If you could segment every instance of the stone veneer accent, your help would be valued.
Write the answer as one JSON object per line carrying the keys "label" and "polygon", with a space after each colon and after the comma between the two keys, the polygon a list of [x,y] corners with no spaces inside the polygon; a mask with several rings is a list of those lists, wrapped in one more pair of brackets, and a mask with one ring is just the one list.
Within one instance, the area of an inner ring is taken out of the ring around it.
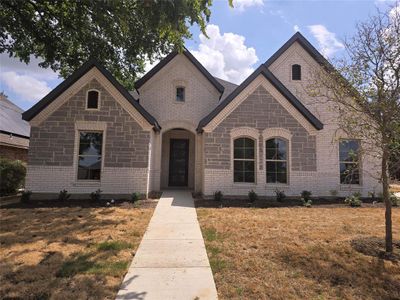
{"label": "stone veneer accent", "polygon": [[[290,169],[294,171],[316,171],[316,140],[315,136],[311,136],[279,103],[271,94],[262,87],[259,87],[250,95],[228,116],[219,124],[213,132],[209,133],[205,133],[204,141],[205,169],[229,169],[231,162],[231,130],[238,127],[248,127],[257,129],[261,132],[267,128],[283,128],[289,130],[292,135],[291,143],[292,147],[291,152],[291,164]],[[258,153],[264,154],[264,141],[259,138]],[[264,157],[259,154],[259,169],[262,170]]]}
{"label": "stone veneer accent", "polygon": [[[72,96],[69,100],[37,127],[32,127],[31,131],[29,157],[29,165],[54,166],[72,166],[74,159],[75,122],[80,121],[92,121],[107,122],[107,127],[105,137],[104,167],[115,167],[146,168],[148,164],[148,148],[150,137],[150,132],[144,131],[140,125],[123,109],[101,85],[98,81],[94,79],[82,88],[79,92]],[[100,110],[86,110],[86,92],[90,89],[97,89],[100,93]]]}

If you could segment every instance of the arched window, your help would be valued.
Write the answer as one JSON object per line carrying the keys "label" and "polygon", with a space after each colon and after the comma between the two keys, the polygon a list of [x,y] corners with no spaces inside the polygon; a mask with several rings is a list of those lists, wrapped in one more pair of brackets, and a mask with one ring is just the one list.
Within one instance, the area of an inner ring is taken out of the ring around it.
{"label": "arched window", "polygon": [[238,138],[234,140],[234,182],[240,182],[255,183],[255,141],[250,138]]}
{"label": "arched window", "polygon": [[288,182],[287,176],[288,174],[288,157],[287,153],[288,149],[287,141],[283,139],[279,138],[274,138],[266,140],[266,179],[267,183],[282,183],[284,184]]}
{"label": "arched window", "polygon": [[87,93],[87,109],[98,109],[99,107],[99,92],[96,90],[89,90]]}
{"label": "arched window", "polygon": [[295,65],[292,65],[292,80],[301,80],[301,66],[297,64],[293,64]]}

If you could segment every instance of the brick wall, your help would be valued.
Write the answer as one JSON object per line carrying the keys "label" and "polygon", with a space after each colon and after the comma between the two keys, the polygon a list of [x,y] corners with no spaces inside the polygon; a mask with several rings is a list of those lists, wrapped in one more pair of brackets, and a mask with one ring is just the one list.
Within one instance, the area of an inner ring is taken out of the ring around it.
{"label": "brick wall", "polygon": [[[250,95],[228,116],[221,122],[213,132],[209,133],[205,133],[204,143],[205,163],[205,168],[216,169],[229,169],[231,166],[231,130],[238,127],[250,127],[262,131],[267,128],[283,128],[289,130],[292,135],[291,143],[292,147],[291,153],[292,157],[292,162],[291,169],[295,171],[316,171],[316,141],[315,136],[311,136],[272,96],[263,87],[259,87]],[[265,141],[259,140],[258,152],[263,154],[264,144]],[[263,165],[260,160],[259,166],[262,171]]]}
{"label": "brick wall", "polygon": [[[110,95],[96,80],[92,80],[76,94],[69,99],[69,100],[37,127],[31,127],[31,133],[29,159],[29,165],[64,166],[72,166],[74,158],[75,122],[80,121],[92,121],[107,122],[107,127],[105,143],[104,164],[105,167],[131,167],[142,168],[147,167],[148,159],[148,145],[150,136],[148,131],[144,131],[140,126]],[[93,88],[100,91],[100,110],[85,110],[87,90]]]}

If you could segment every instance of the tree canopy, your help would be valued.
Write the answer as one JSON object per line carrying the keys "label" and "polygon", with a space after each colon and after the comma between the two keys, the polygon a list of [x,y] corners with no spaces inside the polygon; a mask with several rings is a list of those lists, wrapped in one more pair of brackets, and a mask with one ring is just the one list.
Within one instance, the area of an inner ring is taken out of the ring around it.
{"label": "tree canopy", "polygon": [[44,0],[1,0],[0,5],[0,53],[7,53],[11,56],[18,58],[25,63],[29,63],[31,55],[43,59],[40,67],[50,67],[55,71],[59,71],[61,76],[65,78],[90,58],[96,58],[126,87],[131,89],[138,73],[143,72],[145,61],[157,58],[175,48],[179,50],[183,48],[185,38],[190,38],[191,34],[189,30],[190,25],[197,24],[205,34],[205,27],[210,17],[211,0],[167,0],[163,1],[151,0],[138,1],[134,0],[104,0],[100,1],[86,0],[77,1],[61,0],[48,1]]}

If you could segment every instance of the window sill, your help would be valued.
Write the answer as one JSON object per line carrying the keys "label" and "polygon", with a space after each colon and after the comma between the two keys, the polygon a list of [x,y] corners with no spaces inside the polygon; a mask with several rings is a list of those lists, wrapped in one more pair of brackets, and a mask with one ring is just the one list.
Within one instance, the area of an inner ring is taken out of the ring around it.
{"label": "window sill", "polygon": [[257,185],[257,183],[243,182],[233,182],[232,185],[232,187],[237,188],[243,188],[256,187]]}
{"label": "window sill", "polygon": [[286,184],[272,183],[269,183],[265,184],[265,189],[270,190],[274,190],[278,188],[290,188],[290,184]]}
{"label": "window sill", "polygon": [[95,187],[100,187],[101,185],[101,180],[77,180],[72,184],[75,186],[79,186],[86,187],[84,186]]}
{"label": "window sill", "polygon": [[347,191],[355,189],[361,190],[362,189],[362,185],[360,184],[340,184],[340,190]]}

